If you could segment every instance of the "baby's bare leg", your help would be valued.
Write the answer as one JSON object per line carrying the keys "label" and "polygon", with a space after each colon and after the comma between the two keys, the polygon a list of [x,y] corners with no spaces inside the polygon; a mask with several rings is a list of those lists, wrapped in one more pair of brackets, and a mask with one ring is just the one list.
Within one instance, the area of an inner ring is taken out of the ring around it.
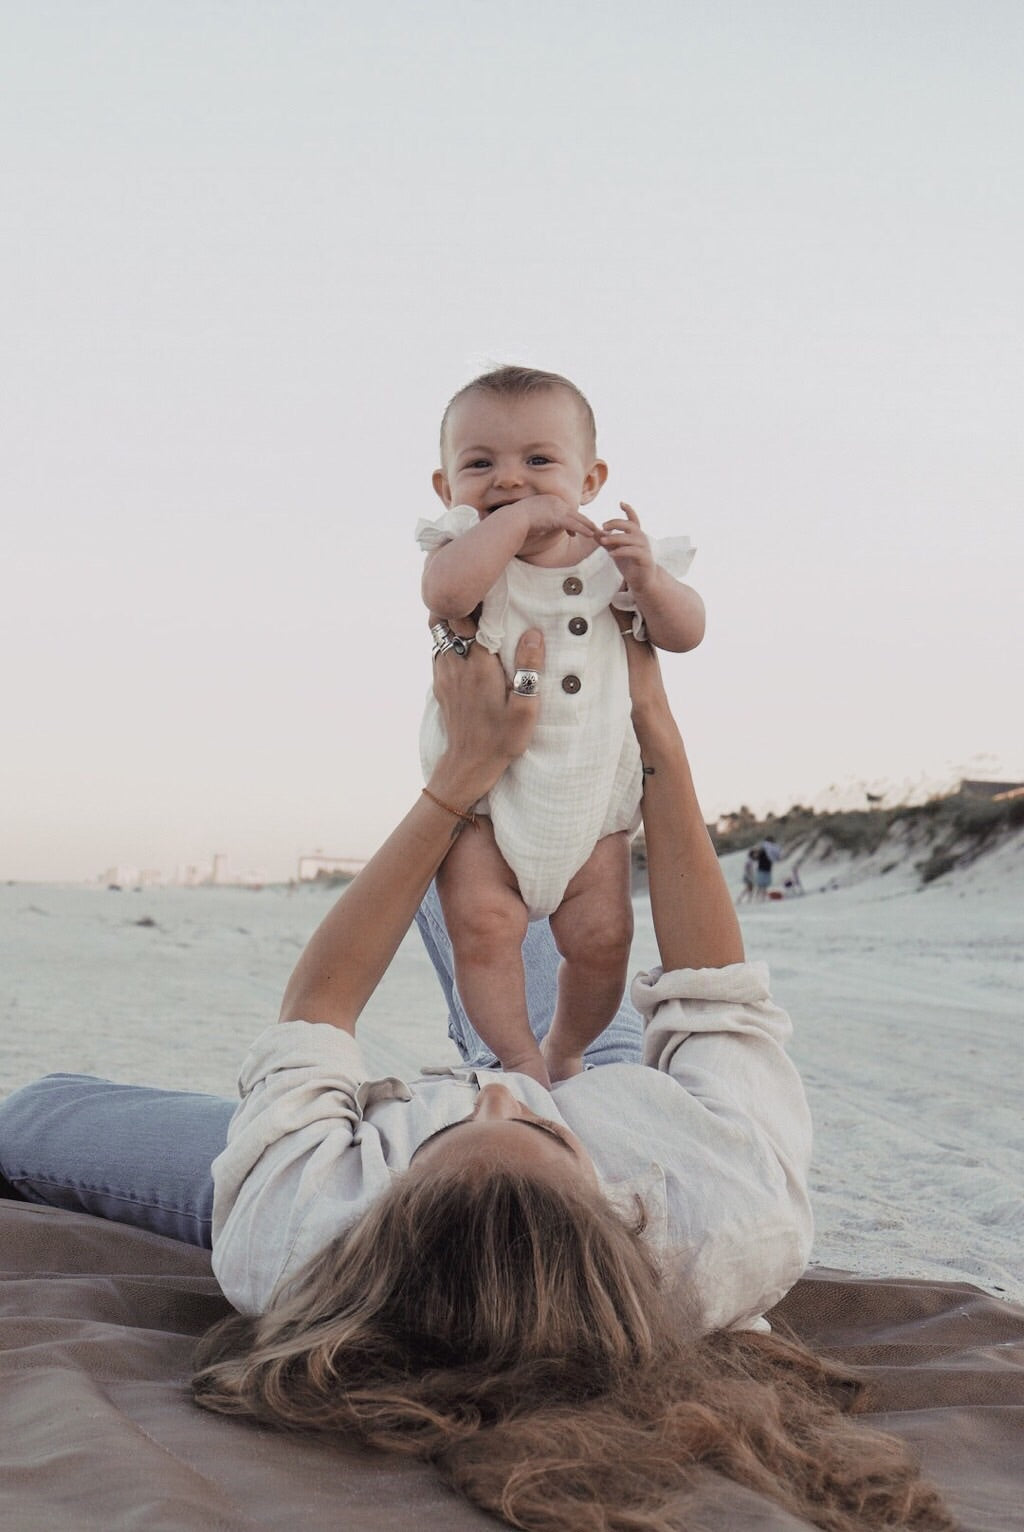
{"label": "baby's bare leg", "polygon": [[550,918],[552,933],[563,960],[558,973],[558,996],[554,1021],[542,1049],[553,1082],[583,1071],[583,1050],[600,1034],[616,1014],[624,992],[633,931],[629,840],[624,831],[605,836],[567,887],[562,903]]}
{"label": "baby's bare leg", "polygon": [[452,945],[455,978],[465,1010],[478,1034],[499,1058],[503,1070],[517,1070],[548,1085],[548,1073],[529,1023],[521,949],[527,926],[527,913],[514,876],[497,847],[489,818],[479,817],[474,828],[467,828],[454,843],[436,877],[437,889]]}

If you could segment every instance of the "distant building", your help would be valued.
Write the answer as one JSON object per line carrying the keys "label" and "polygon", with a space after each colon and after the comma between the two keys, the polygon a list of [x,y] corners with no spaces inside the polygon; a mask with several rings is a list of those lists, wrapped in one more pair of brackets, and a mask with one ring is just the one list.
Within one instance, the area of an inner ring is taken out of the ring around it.
{"label": "distant building", "polygon": [[224,885],[231,881],[228,869],[228,856],[224,853],[215,853],[213,857],[211,882],[216,885]]}
{"label": "distant building", "polygon": [[136,885],[139,876],[137,867],[124,864],[118,864],[108,868],[100,875],[99,882],[109,887],[128,887]]}
{"label": "distant building", "polygon": [[298,861],[297,881],[314,881],[319,877],[328,877],[339,876],[354,877],[365,864],[365,860],[359,859],[326,856],[319,852],[314,854],[301,856]]}

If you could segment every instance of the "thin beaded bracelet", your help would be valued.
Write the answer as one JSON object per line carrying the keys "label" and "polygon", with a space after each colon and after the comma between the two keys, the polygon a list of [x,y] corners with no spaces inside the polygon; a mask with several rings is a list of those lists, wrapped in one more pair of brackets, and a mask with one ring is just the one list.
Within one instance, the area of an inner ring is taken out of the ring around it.
{"label": "thin beaded bracelet", "polygon": [[437,797],[425,787],[421,791],[431,802],[465,823],[475,827],[477,815],[473,812],[464,812],[448,804]]}

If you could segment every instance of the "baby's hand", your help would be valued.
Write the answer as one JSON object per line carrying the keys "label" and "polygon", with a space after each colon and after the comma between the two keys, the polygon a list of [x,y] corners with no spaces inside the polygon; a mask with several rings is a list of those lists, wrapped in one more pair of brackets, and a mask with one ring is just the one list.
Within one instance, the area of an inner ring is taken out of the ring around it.
{"label": "baby's hand", "polygon": [[601,535],[599,527],[587,517],[578,506],[574,506],[552,494],[525,497],[514,504],[515,508],[527,515],[529,528],[527,537],[544,536],[560,530],[567,532],[570,536],[583,535],[597,541]]}
{"label": "baby's hand", "polygon": [[605,521],[599,540],[614,562],[634,595],[640,597],[656,575],[657,569],[648,538],[641,528],[638,516],[631,506],[624,502],[619,502],[625,518]]}

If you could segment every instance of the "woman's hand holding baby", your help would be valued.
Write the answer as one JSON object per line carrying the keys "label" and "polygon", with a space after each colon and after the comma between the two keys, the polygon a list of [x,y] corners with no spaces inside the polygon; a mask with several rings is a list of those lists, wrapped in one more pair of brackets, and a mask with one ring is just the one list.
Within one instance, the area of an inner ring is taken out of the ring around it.
{"label": "woman's hand holding baby", "polygon": [[[430,778],[431,790],[455,803],[470,806],[490,790],[511,760],[522,754],[529,745],[537,719],[539,697],[512,693],[498,658],[474,644],[465,659],[450,653],[435,661],[433,687],[445,724],[447,747]],[[525,670],[543,670],[544,640],[541,631],[531,628],[522,635],[516,649],[516,665]],[[454,625],[468,633],[473,624],[463,621]]]}

